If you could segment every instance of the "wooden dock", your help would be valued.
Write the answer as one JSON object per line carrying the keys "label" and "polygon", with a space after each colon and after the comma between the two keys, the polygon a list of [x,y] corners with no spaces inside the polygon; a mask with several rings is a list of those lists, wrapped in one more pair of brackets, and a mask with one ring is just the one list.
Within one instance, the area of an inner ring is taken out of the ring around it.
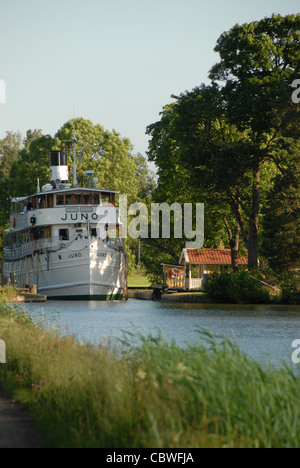
{"label": "wooden dock", "polygon": [[47,296],[36,294],[37,295],[31,294],[26,294],[22,295],[19,295],[12,299],[14,300],[10,301],[13,303],[38,303],[47,302]]}
{"label": "wooden dock", "polygon": [[46,302],[47,300],[47,296],[38,294],[37,291],[37,287],[34,285],[28,288],[16,288],[17,295],[13,298],[11,302],[14,303],[37,303]]}

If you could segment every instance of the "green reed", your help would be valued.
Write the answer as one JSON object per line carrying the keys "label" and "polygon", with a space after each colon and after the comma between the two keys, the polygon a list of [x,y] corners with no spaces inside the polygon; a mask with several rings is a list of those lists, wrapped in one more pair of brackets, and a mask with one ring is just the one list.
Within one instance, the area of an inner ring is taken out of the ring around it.
{"label": "green reed", "polygon": [[0,385],[15,398],[28,406],[43,436],[46,447],[102,447],[111,448],[134,447],[166,448],[187,447],[298,447],[300,443],[300,379],[286,366],[278,370],[262,366],[245,355],[235,343],[226,339],[220,340],[203,330],[199,330],[199,342],[183,349],[174,343],[168,344],[159,333],[155,336],[125,336],[121,349],[117,349],[108,343],[97,346],[79,344],[74,336],[65,337],[36,325],[28,317],[5,306],[1,306],[0,319],[0,339],[5,340],[7,352],[7,364],[0,366]]}

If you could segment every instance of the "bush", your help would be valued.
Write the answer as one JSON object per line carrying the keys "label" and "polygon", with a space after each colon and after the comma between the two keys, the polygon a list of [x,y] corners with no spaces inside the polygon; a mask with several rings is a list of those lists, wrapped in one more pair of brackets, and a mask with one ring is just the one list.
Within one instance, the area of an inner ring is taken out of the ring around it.
{"label": "bush", "polygon": [[211,299],[217,302],[224,303],[228,303],[232,302],[232,291],[231,293],[232,285],[232,277],[230,273],[226,271],[220,272],[220,274],[216,272],[211,274],[209,277],[209,281],[204,282],[204,291],[208,296]]}
{"label": "bush", "polygon": [[300,291],[298,290],[295,275],[291,272],[289,272],[282,277],[282,282],[280,286],[281,288],[281,302],[284,304],[292,305],[296,305],[300,304]]}
{"label": "bush", "polygon": [[245,270],[241,270],[237,272],[222,271],[221,273],[216,272],[210,275],[209,280],[204,287],[204,291],[211,300],[221,303],[254,304],[267,303],[271,300],[268,292],[264,290],[257,278],[253,277],[253,274]]}
{"label": "bush", "polygon": [[12,286],[2,286],[4,287],[0,287],[0,303],[8,303],[13,302],[14,298],[18,295],[16,289]]}

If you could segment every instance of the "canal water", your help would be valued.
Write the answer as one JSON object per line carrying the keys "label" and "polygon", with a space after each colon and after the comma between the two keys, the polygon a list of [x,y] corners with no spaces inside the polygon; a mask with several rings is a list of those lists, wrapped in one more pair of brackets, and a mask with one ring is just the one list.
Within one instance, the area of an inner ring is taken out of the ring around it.
{"label": "canal water", "polygon": [[44,304],[29,304],[23,305],[34,318],[37,323],[42,323],[49,328],[54,328],[65,335],[76,334],[77,340],[97,344],[102,340],[114,343],[123,338],[125,334],[129,340],[134,340],[131,334],[136,336],[140,333],[144,336],[151,334],[156,336],[159,330],[168,342],[175,340],[178,345],[184,347],[191,343],[200,342],[202,338],[198,329],[205,329],[217,336],[221,336],[236,340],[243,351],[262,363],[270,362],[277,367],[281,366],[283,362],[300,370],[300,364],[292,364],[292,353],[296,350],[291,347],[294,340],[300,340],[300,306],[256,306],[189,304],[167,304],[163,302],[143,301],[131,299],[126,302],[81,302],[49,301]]}

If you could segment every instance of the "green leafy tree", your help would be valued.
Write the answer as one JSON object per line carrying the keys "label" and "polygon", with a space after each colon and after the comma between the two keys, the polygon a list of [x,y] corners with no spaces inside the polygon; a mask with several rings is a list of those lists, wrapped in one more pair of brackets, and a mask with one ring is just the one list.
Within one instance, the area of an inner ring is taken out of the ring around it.
{"label": "green leafy tree", "polygon": [[[147,166],[145,158],[140,154],[136,156],[132,153],[133,148],[129,138],[123,138],[114,130],[110,132],[106,130],[100,125],[95,125],[86,119],[75,119],[68,122],[60,129],[54,137],[43,135],[41,130],[28,131],[22,145],[20,136],[8,135],[6,139],[1,142],[0,149],[0,155],[4,153],[0,161],[0,168],[5,195],[8,199],[12,196],[22,196],[35,193],[38,178],[41,186],[50,182],[49,152],[54,149],[61,150],[69,146],[68,153],[68,161],[71,171],[73,170],[73,147],[72,143],[74,124],[77,137],[76,150],[77,157],[84,145],[83,160],[77,159],[77,176],[81,185],[85,186],[88,180],[85,171],[90,169],[95,171],[95,175],[99,180],[99,187],[118,191],[122,194],[128,195],[130,203],[147,194],[151,194],[153,186],[153,176]],[[72,172],[69,182],[73,182]]]}
{"label": "green leafy tree", "polygon": [[136,178],[138,186],[138,199],[142,200],[151,199],[151,198],[156,187],[155,175],[153,171],[150,170],[148,165],[147,160],[140,152],[135,157],[135,162],[137,166]]}
{"label": "green leafy tree", "polygon": [[[289,160],[281,160],[282,139],[286,137],[299,138],[300,134],[299,121],[299,107],[292,102],[291,95],[291,85],[298,76],[300,65],[300,14],[284,16],[277,15],[244,25],[237,25],[228,32],[221,35],[214,50],[220,54],[221,61],[213,67],[210,73],[211,79],[215,82],[220,81],[224,83],[220,91],[222,95],[226,114],[229,120],[241,130],[251,131],[250,138],[252,147],[241,147],[239,152],[242,159],[251,161],[253,178],[252,187],[252,199],[251,208],[248,212],[248,236],[249,268],[257,267],[261,187],[261,171],[263,163],[267,160],[272,160],[277,166],[279,170],[283,171]],[[245,224],[241,216],[241,207],[234,203],[233,207],[242,230],[246,235]]]}
{"label": "green leafy tree", "polygon": [[229,31],[222,34],[218,39],[215,51],[219,53],[221,60],[211,69],[210,77],[214,82],[219,81],[223,82],[222,92],[228,116],[239,128],[251,129],[258,140],[265,140],[267,134],[273,139],[277,134],[285,132],[299,136],[299,128],[295,129],[293,124],[299,122],[299,108],[293,104],[291,97],[293,80],[299,78],[300,64],[300,14],[283,16],[273,14],[272,16],[249,24],[236,25]]}
{"label": "green leafy tree", "polygon": [[14,189],[14,182],[10,179],[10,175],[11,169],[13,165],[17,160],[22,146],[22,138],[19,133],[7,132],[6,137],[0,141],[0,197],[1,201],[0,210],[0,223],[1,225],[6,223],[10,208],[10,195]]}
{"label": "green leafy tree", "polygon": [[[220,54],[221,60],[211,71],[210,76],[213,81],[211,86],[203,86],[175,97],[176,102],[165,107],[160,121],[148,127],[147,131],[151,138],[149,145],[149,156],[159,167],[159,176],[163,184],[168,176],[169,167],[178,168],[172,172],[176,181],[185,171],[190,173],[191,191],[200,187],[210,190],[212,196],[229,205],[237,223],[245,244],[248,250],[249,269],[257,268],[261,211],[261,207],[267,184],[277,170],[284,173],[289,164],[289,156],[284,150],[287,138],[298,139],[300,134],[299,121],[299,108],[292,101],[291,85],[299,70],[299,35],[300,15],[291,15],[284,18],[278,15],[257,22],[235,27],[220,37],[215,50]],[[231,243],[233,241],[232,230],[228,231]],[[216,83],[223,80],[222,86]]]}
{"label": "green leafy tree", "polygon": [[0,259],[2,258],[3,240],[3,230],[9,227],[9,216],[11,203],[10,202],[10,194],[15,190],[15,182],[9,178],[10,172],[13,165],[17,159],[22,146],[22,138],[19,133],[7,132],[7,133],[4,139],[0,140],[0,216]]}
{"label": "green leafy tree", "polygon": [[[99,180],[98,187],[119,191],[121,194],[128,195],[128,204],[145,198],[149,201],[155,184],[154,176],[148,168],[146,159],[140,154],[136,155],[132,153],[133,147],[129,139],[121,137],[115,130],[109,132],[100,125],[94,125],[91,121],[80,118],[67,122],[54,136],[44,135],[41,130],[28,130],[26,137],[22,143],[21,135],[9,133],[5,139],[0,141],[0,191],[1,199],[0,218],[1,228],[5,227],[8,219],[10,208],[10,198],[29,195],[36,192],[38,178],[41,187],[50,181],[49,151],[68,149],[68,164],[73,171],[73,148],[72,141],[75,127],[77,137],[76,151],[77,157],[84,146],[82,154],[82,160],[77,158],[77,176],[81,186],[87,186],[88,181],[85,171],[89,169],[95,171],[95,175]],[[69,181],[73,182],[72,172]]]}
{"label": "green leafy tree", "polygon": [[6,137],[0,141],[0,169],[1,179],[8,178],[12,163],[16,161],[22,146],[22,137],[20,133],[7,132]]}
{"label": "green leafy tree", "polygon": [[[77,139],[76,146],[76,153],[79,154],[82,147],[84,146],[83,157],[83,161],[77,160],[77,176],[82,185],[87,182],[86,170],[95,170],[95,175],[99,180],[99,186],[106,189],[110,189],[118,191],[122,194],[128,195],[130,203],[134,202],[138,196],[141,184],[141,177],[137,178],[140,170],[141,156],[135,157],[132,153],[133,147],[129,139],[121,137],[114,129],[111,133],[100,125],[94,125],[91,121],[80,118],[67,122],[57,133],[55,137],[55,145],[62,150],[66,146],[70,146],[68,153],[68,159],[71,170],[73,170],[73,148],[71,143],[63,143],[71,140],[75,129]],[[142,175],[147,178],[147,172]]]}
{"label": "green leafy tree", "polygon": [[35,193],[39,178],[40,186],[49,183],[49,177],[50,173],[49,168],[49,153],[53,146],[53,138],[49,135],[43,135],[41,130],[29,130],[24,141],[24,146],[19,153],[18,159],[12,165],[9,177],[12,190],[11,196],[25,196]]}
{"label": "green leafy tree", "polygon": [[262,253],[269,261],[270,267],[277,273],[287,272],[292,269],[296,269],[300,267],[300,167],[300,141],[295,145],[288,148],[290,165],[283,175],[281,172],[275,179],[275,183],[268,195],[264,209],[264,214],[263,223],[264,233],[262,245]]}
{"label": "green leafy tree", "polygon": [[166,106],[161,114],[161,120],[147,128],[147,132],[151,136],[148,153],[150,160],[154,161],[158,167],[159,183],[154,196],[162,200],[165,196],[168,200],[186,202],[201,202],[205,204],[205,247],[217,247],[225,241],[226,245],[231,248],[233,269],[238,269],[237,257],[240,244],[240,228],[230,209],[231,199],[237,199],[241,194],[235,189],[240,186],[246,169],[239,168],[241,172],[235,174],[235,179],[233,184],[231,173],[223,174],[229,169],[224,156],[222,161],[220,156],[221,150],[225,152],[229,145],[233,145],[240,135],[233,126],[228,125],[224,116],[219,92],[216,86],[208,87],[204,86],[195,89],[191,92],[186,92],[175,98],[176,102]]}

